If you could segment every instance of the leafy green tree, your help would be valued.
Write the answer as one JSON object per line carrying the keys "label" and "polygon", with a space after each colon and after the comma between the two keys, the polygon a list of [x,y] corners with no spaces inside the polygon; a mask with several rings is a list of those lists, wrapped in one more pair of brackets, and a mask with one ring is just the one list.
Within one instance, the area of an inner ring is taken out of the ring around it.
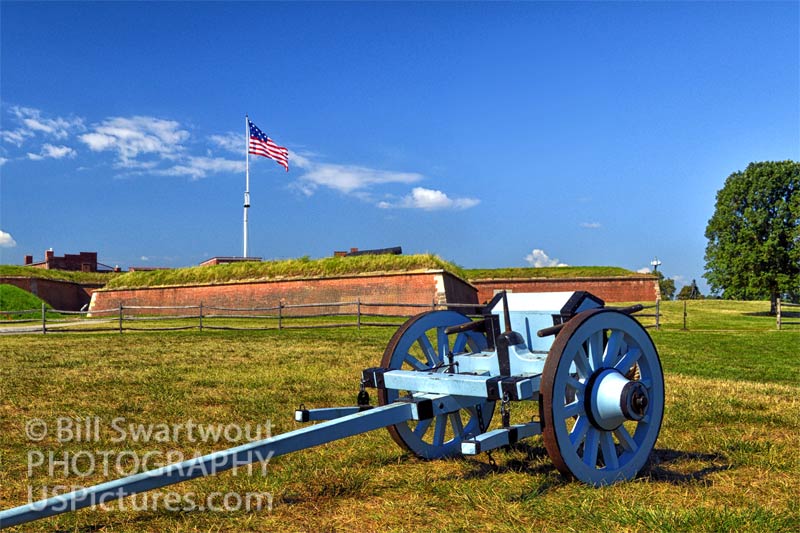
{"label": "leafy green tree", "polygon": [[717,194],[715,211],[708,223],[705,234],[708,241],[705,254],[706,268],[705,276],[714,295],[720,293],[723,298],[748,300],[770,298],[771,310],[775,314],[777,298],[783,293],[795,293],[800,287],[800,163],[792,161],[751,163],[744,172],[735,172],[728,177],[723,187]]}
{"label": "leafy green tree", "polygon": [[670,278],[666,278],[662,272],[656,270],[655,273],[659,280],[659,288],[662,300],[672,300],[674,297],[676,289],[675,285],[674,280]]}

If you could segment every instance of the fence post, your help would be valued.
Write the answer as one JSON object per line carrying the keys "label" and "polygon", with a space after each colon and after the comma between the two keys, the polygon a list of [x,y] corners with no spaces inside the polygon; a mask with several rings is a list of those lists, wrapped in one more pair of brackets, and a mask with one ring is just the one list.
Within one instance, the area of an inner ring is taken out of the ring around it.
{"label": "fence post", "polygon": [[119,333],[122,334],[123,330],[123,306],[121,300],[119,303],[119,315],[118,313],[119,319]]}
{"label": "fence post", "polygon": [[358,297],[357,300],[357,327],[360,331],[361,327],[361,308],[360,297]]}
{"label": "fence post", "polygon": [[199,304],[199,330],[202,331],[203,329],[203,305],[202,300]]}
{"label": "fence post", "polygon": [[687,300],[684,300],[683,305],[683,330],[686,331],[687,329]]}
{"label": "fence post", "polygon": [[776,318],[777,322],[777,329],[781,331],[781,299],[777,297],[777,314]]}
{"label": "fence post", "polygon": [[279,300],[278,311],[278,330],[282,329],[282,306],[283,308],[282,300]]}
{"label": "fence post", "polygon": [[41,306],[42,327],[42,333],[46,335],[46,307],[44,301]]}
{"label": "fence post", "polygon": [[655,314],[656,322],[656,330],[660,330],[660,305],[661,299],[657,297],[656,304],[656,310]]}

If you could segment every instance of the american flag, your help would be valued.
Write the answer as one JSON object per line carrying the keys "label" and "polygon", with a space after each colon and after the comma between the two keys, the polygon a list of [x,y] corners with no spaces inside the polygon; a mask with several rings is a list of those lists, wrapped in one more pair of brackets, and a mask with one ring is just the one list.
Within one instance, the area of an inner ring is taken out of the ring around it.
{"label": "american flag", "polygon": [[248,119],[250,140],[249,141],[249,153],[269,158],[274,160],[288,171],[288,149],[284,147],[279,146],[270,138],[256,126],[253,122]]}

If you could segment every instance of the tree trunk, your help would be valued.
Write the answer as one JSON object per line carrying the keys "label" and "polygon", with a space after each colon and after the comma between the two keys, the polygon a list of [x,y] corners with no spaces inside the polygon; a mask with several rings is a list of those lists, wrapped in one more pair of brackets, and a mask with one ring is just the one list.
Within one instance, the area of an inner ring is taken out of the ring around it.
{"label": "tree trunk", "polygon": [[779,296],[779,293],[775,292],[771,292],[770,301],[770,315],[772,316],[776,316],[777,314],[777,300]]}

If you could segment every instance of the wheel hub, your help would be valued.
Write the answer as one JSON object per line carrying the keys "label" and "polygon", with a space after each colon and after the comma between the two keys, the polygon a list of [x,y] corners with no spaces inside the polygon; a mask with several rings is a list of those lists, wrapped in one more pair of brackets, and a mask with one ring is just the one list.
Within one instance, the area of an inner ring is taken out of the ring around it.
{"label": "wheel hub", "polygon": [[645,386],[639,381],[631,381],[616,369],[602,369],[590,377],[587,383],[586,412],[590,421],[596,428],[607,431],[615,430],[626,421],[640,421],[645,417],[649,403],[649,395]]}
{"label": "wheel hub", "polygon": [[645,416],[649,402],[649,396],[645,387],[640,381],[632,381],[624,386],[620,403],[623,413],[628,420],[632,420],[639,421]]}

